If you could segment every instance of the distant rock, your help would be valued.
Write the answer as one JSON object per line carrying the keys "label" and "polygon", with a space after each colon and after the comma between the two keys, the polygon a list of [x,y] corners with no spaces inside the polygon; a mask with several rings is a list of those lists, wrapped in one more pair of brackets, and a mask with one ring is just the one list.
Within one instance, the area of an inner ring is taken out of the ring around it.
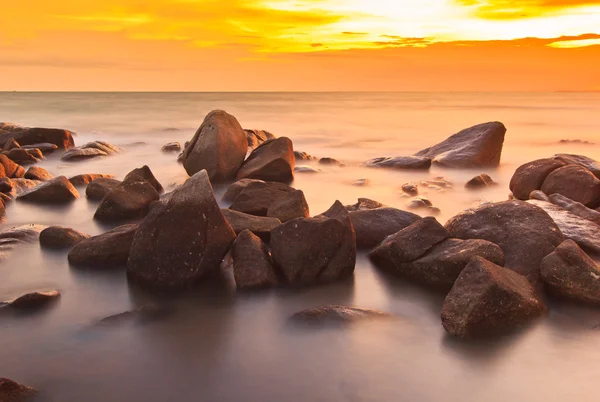
{"label": "distant rock", "polygon": [[0,401],[7,402],[26,402],[31,400],[37,395],[38,391],[32,388],[17,383],[9,379],[5,378],[0,378]]}
{"label": "distant rock", "polygon": [[584,167],[577,165],[569,165],[556,169],[547,176],[540,190],[547,194],[561,194],[568,198],[581,203],[589,207],[596,207],[600,205],[600,180]]}
{"label": "distant rock", "polygon": [[80,197],[78,192],[65,176],[59,176],[21,193],[17,198],[18,200],[36,203],[47,204],[63,204],[71,202]]}
{"label": "distant rock", "polygon": [[297,173],[306,174],[310,174],[321,173],[321,170],[315,167],[307,165],[296,165],[293,172]]}
{"label": "distant rock", "polygon": [[472,259],[459,276],[447,297],[443,305],[441,317],[444,329],[451,335],[463,338],[469,338],[498,335],[515,329],[530,323],[545,312],[546,308],[536,296],[535,290],[525,278],[513,271],[499,266],[482,258],[477,257]]}
{"label": "distant rock", "polygon": [[373,209],[367,209],[352,211],[350,213],[350,218],[356,233],[356,241],[358,249],[370,249],[376,246],[389,236],[407,227],[421,219],[418,215],[408,212],[393,208],[377,208]]}
{"label": "distant rock", "polygon": [[352,183],[353,186],[362,187],[367,186],[370,184],[370,180],[366,178],[362,178],[364,179],[358,179],[353,182]]}
{"label": "distant rock", "polygon": [[294,154],[296,161],[314,161],[318,159],[318,158],[315,157],[310,155],[307,153],[306,152],[294,151]]}
{"label": "distant rock", "polygon": [[0,303],[0,307],[14,310],[25,311],[39,310],[58,300],[61,295],[59,291],[53,290],[54,291],[34,292],[23,295],[11,301]]}
{"label": "distant rock", "polygon": [[600,305],[600,269],[594,261],[572,240],[566,240],[542,261],[541,272],[545,287],[553,294],[566,298],[587,304],[596,305]]}
{"label": "distant rock", "polygon": [[115,179],[109,178],[99,178],[92,181],[86,188],[86,195],[88,199],[96,201],[101,201],[108,193],[120,186],[121,181]]}
{"label": "distant rock", "polygon": [[466,189],[474,190],[492,187],[498,185],[489,175],[485,174],[481,174],[476,176],[470,180],[464,185]]}
{"label": "distant rock", "polygon": [[432,205],[431,201],[427,198],[423,196],[416,196],[418,197],[413,197],[408,205],[408,208],[413,209],[421,209],[425,208],[432,207]]}
{"label": "distant rock", "polygon": [[91,182],[100,178],[114,178],[114,175],[108,174],[82,174],[71,177],[69,180],[73,186],[88,186]]}
{"label": "distant rock", "polygon": [[248,143],[246,134],[235,117],[221,110],[215,110],[208,114],[194,136],[189,145],[185,148],[182,160],[187,173],[191,176],[200,171],[206,169],[211,182],[225,181],[235,178],[245,159],[248,147]]}
{"label": "distant rock", "polygon": [[261,239],[248,230],[244,230],[238,235],[231,248],[231,253],[234,277],[236,285],[238,289],[250,289],[271,287],[277,285],[277,278],[268,249]]}
{"label": "distant rock", "polygon": [[587,145],[594,145],[594,143],[589,141],[577,139],[563,139],[558,142],[561,144],[568,144]]}
{"label": "distant rock", "polygon": [[16,125],[12,125],[8,130],[6,125],[2,130],[7,131],[7,133],[0,135],[0,146],[4,146],[11,138],[18,142],[22,146],[44,143],[50,143],[55,145],[61,149],[69,149],[74,147],[73,133],[67,130],[50,128],[29,128]]}
{"label": "distant rock", "polygon": [[109,316],[97,321],[96,326],[101,327],[112,327],[129,324],[144,324],[156,321],[168,317],[172,312],[170,309],[155,305],[150,304],[146,305],[143,305],[133,310]]}
{"label": "distant rock", "polygon": [[34,180],[42,181],[46,181],[50,180],[55,177],[43,168],[35,166],[31,166],[27,171],[24,176],[24,178]]}
{"label": "distant rock", "polygon": [[263,143],[271,140],[278,139],[275,135],[269,132],[264,130],[248,129],[243,129],[247,137],[248,146],[252,151]]}
{"label": "distant rock", "polygon": [[365,162],[364,165],[368,167],[373,167],[390,168],[402,170],[428,170],[431,166],[431,159],[426,157],[410,156],[402,156],[398,157],[383,157],[375,158]]}
{"label": "distant rock", "polygon": [[589,208],[582,204],[578,202],[572,200],[560,194],[551,194],[546,201],[553,203],[553,204],[562,208],[577,216],[600,225],[600,212]]}
{"label": "distant rock", "polygon": [[343,166],[343,164],[339,161],[333,158],[327,157],[326,157],[319,159],[318,163],[322,165],[337,166]]}
{"label": "distant rock", "polygon": [[414,197],[418,195],[419,194],[418,185],[415,183],[406,183],[401,186],[402,191],[407,194]]}
{"label": "distant rock", "polygon": [[100,269],[108,269],[126,266],[133,238],[138,228],[138,224],[130,224],[121,226],[97,236],[91,237],[83,240],[74,246],[68,255],[68,260],[70,264],[79,267],[86,267]]}
{"label": "distant rock", "polygon": [[63,154],[60,160],[67,161],[73,161],[98,157],[112,155],[121,152],[119,148],[113,145],[103,141],[94,141],[79,147],[73,148]]}
{"label": "distant rock", "polygon": [[316,324],[323,325],[329,323],[350,323],[367,320],[391,318],[394,317],[390,314],[375,310],[348,306],[331,305],[322,307],[307,309],[294,314],[291,319],[296,322],[310,324]]}
{"label": "distant rock", "polygon": [[233,202],[238,195],[251,183],[255,182],[262,183],[266,183],[262,180],[250,179],[241,179],[231,184],[227,189],[225,193],[222,198],[222,201],[227,202]]}
{"label": "distant rock", "polygon": [[180,143],[178,142],[171,142],[166,144],[161,148],[162,152],[168,153],[171,152],[180,152],[182,148]]}
{"label": "distant rock", "polygon": [[240,169],[237,173],[237,181],[246,178],[287,183],[292,181],[295,164],[292,141],[288,138],[282,137],[277,139],[266,141],[253,150]]}
{"label": "distant rock", "polygon": [[377,201],[366,198],[359,198],[357,203],[352,205],[348,205],[344,207],[349,211],[357,211],[381,208],[385,207],[385,205]]}
{"label": "distant rock", "polygon": [[38,162],[43,159],[43,155],[39,149],[32,149],[14,148],[9,151],[5,151],[2,153],[14,162],[21,165],[34,164]]}
{"label": "distant rock", "polygon": [[41,232],[39,237],[40,245],[43,247],[55,249],[70,249],[80,242],[90,237],[89,235],[77,231],[71,228],[56,226],[52,226],[45,229]]}
{"label": "distant rock", "polygon": [[445,167],[460,168],[495,167],[499,165],[506,131],[506,127],[501,122],[488,122],[465,129],[453,135],[441,143],[425,149],[415,154],[417,156],[432,159],[434,163]]}
{"label": "distant rock", "polygon": [[249,230],[263,240],[264,242],[269,243],[272,230],[281,224],[280,220],[276,218],[251,215],[228,209],[222,209],[221,211],[226,219],[232,227],[237,236],[244,230]]}

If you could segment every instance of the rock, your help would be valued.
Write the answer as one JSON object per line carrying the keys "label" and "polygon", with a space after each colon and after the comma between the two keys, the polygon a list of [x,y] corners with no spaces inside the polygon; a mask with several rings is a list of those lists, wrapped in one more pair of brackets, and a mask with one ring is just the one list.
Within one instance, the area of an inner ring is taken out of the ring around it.
{"label": "rock", "polygon": [[568,165],[555,170],[549,174],[542,185],[541,190],[546,194],[553,194],[557,193],[590,207],[596,207],[600,205],[600,180],[584,167],[577,165]]}
{"label": "rock", "polygon": [[309,173],[307,174],[321,173],[321,170],[317,168],[307,165],[296,165],[294,169],[295,174],[296,173]]}
{"label": "rock", "polygon": [[39,240],[42,247],[57,249],[70,249],[80,242],[90,237],[89,235],[82,233],[70,228],[56,226],[52,226],[45,229],[40,233]]}
{"label": "rock", "polygon": [[96,324],[96,326],[101,326],[105,327],[110,326],[116,326],[128,324],[144,324],[156,321],[164,318],[170,315],[172,311],[170,309],[156,305],[148,304],[139,307],[131,311],[127,311],[122,313],[106,317],[100,320]]}
{"label": "rock", "polygon": [[118,180],[109,178],[99,178],[92,181],[86,188],[86,194],[87,198],[91,200],[100,201],[109,193],[121,185],[122,182]]}
{"label": "rock", "polygon": [[41,231],[47,227],[40,225],[23,225],[0,232],[0,260],[7,258],[8,252],[20,245],[33,243],[37,242]]}
{"label": "rock", "polygon": [[354,271],[356,260],[356,240],[354,231],[348,212],[338,200],[328,211],[321,215],[311,218],[298,218],[283,224],[274,229],[271,234],[271,245],[273,262],[280,273],[284,283],[294,286],[303,286],[318,283],[325,283],[350,277]]}
{"label": "rock", "polygon": [[66,161],[74,161],[99,157],[108,156],[109,154],[104,151],[100,149],[94,148],[73,148],[62,155],[61,160]]}
{"label": "rock", "polygon": [[21,178],[24,176],[25,172],[24,168],[14,162],[5,155],[0,154],[0,178],[8,177],[9,178]]}
{"label": "rock", "polygon": [[348,306],[331,305],[322,307],[309,309],[298,312],[291,317],[292,320],[300,323],[315,324],[323,325],[329,322],[336,323],[351,323],[355,322],[376,319],[389,318],[394,317],[390,314],[375,310]]}
{"label": "rock", "polygon": [[531,322],[545,312],[546,308],[536,296],[534,289],[528,281],[522,276],[513,271],[499,266],[482,258],[474,257],[460,274],[444,303],[441,316],[443,326],[450,335],[467,338],[495,335],[513,330]]}
{"label": "rock", "polygon": [[37,390],[17,383],[9,379],[5,378],[0,378],[0,401],[7,402],[25,402],[30,400],[37,394]]}
{"label": "rock", "polygon": [[552,218],[563,234],[565,239],[572,239],[585,249],[596,253],[600,253],[600,225],[596,224],[548,202],[533,200],[529,200],[528,203],[538,206],[542,209]]}
{"label": "rock", "polygon": [[544,201],[546,202],[550,202],[550,200],[548,196],[546,194],[539,190],[536,190],[532,191],[529,197],[529,199],[536,200]]}
{"label": "rock", "polygon": [[4,145],[2,149],[4,151],[9,151],[16,148],[20,148],[20,144],[13,138],[9,138],[9,139]]}
{"label": "rock", "polygon": [[375,158],[365,162],[364,165],[368,167],[374,167],[389,168],[405,170],[429,170],[431,166],[431,159],[426,157],[410,156],[402,156],[398,157],[383,157]]}
{"label": "rock", "polygon": [[24,176],[24,178],[32,180],[45,181],[51,180],[51,179],[55,177],[46,170],[40,167],[32,166],[27,171]]}
{"label": "rock", "polygon": [[59,299],[61,295],[59,291],[53,289],[53,291],[29,293],[19,297],[17,299],[10,301],[4,303],[3,307],[15,310],[25,311],[38,310],[45,307]]}
{"label": "rock", "polygon": [[557,169],[565,166],[567,164],[560,160],[553,158],[546,158],[533,161],[520,166],[515,172],[510,182],[510,189],[517,199],[526,200],[528,199],[532,191],[540,189],[548,175]]}
{"label": "rock", "polygon": [[366,209],[350,211],[350,218],[356,234],[356,244],[359,249],[369,249],[374,247],[381,243],[387,237],[407,227],[421,219],[418,215],[408,212],[393,208],[377,208],[373,209]]}
{"label": "rock", "polygon": [[578,216],[582,218],[600,225],[600,212],[589,208],[582,204],[578,202],[572,200],[560,194],[551,194],[547,199],[542,201],[547,201],[552,203],[557,206],[568,211],[573,214]]}
{"label": "rock", "polygon": [[91,182],[101,178],[110,178],[110,179],[114,178],[114,175],[108,174],[82,174],[71,177],[69,180],[73,186],[88,186]]}
{"label": "rock", "polygon": [[506,127],[501,122],[488,122],[465,129],[453,135],[441,143],[425,149],[415,154],[417,156],[432,159],[434,163],[445,167],[460,168],[497,167],[500,162],[504,139],[506,131]]}
{"label": "rock", "polygon": [[418,195],[419,194],[418,185],[415,183],[404,183],[401,188],[403,192],[413,197]]}
{"label": "rock", "polygon": [[225,193],[222,198],[222,201],[227,202],[233,202],[238,195],[251,183],[255,182],[262,183],[266,183],[262,180],[248,179],[241,179],[231,184],[227,189]]}
{"label": "rock", "polygon": [[422,187],[430,188],[449,189],[453,188],[453,184],[442,176],[439,176],[431,180],[421,182]]}
{"label": "rock", "polygon": [[147,215],[149,211],[151,203],[160,199],[160,196],[153,185],[147,181],[141,176],[132,172],[126,176],[123,182],[112,190],[103,198],[94,215],[94,219],[105,222],[111,222],[123,220],[141,218]]}
{"label": "rock", "polygon": [[265,142],[276,139],[277,137],[271,133],[265,130],[245,129],[244,131],[247,137],[248,147],[252,150],[256,148]]}
{"label": "rock", "polygon": [[553,294],[582,303],[593,305],[600,305],[600,269],[592,259],[572,240],[566,240],[542,261],[541,270],[542,279],[546,288]]}
{"label": "rock", "polygon": [[37,186],[23,192],[17,198],[18,200],[36,203],[49,204],[63,204],[71,202],[79,198],[79,193],[73,186],[65,176],[59,176],[55,178],[38,185]]}
{"label": "rock", "polygon": [[31,180],[22,178],[12,179],[5,178],[1,185],[6,189],[11,188],[7,193],[10,197],[15,198],[19,195],[23,194],[24,192],[37,186],[41,184],[42,182],[35,180]]}
{"label": "rock", "polygon": [[279,198],[273,201],[269,207],[266,215],[267,217],[276,218],[282,222],[286,222],[298,218],[306,218],[310,217],[309,208],[303,192],[300,190],[296,190],[283,197]]}
{"label": "rock", "polygon": [[123,182],[130,181],[136,176],[139,177],[134,181],[139,181],[139,178],[150,183],[155,189],[158,193],[162,193],[164,191],[163,187],[160,183],[155,177],[150,169],[146,164],[143,167],[135,169],[128,173],[123,180]]}
{"label": "rock", "polygon": [[42,143],[50,143],[55,145],[61,149],[69,149],[74,147],[73,133],[67,130],[48,128],[28,128],[18,126],[11,130],[8,134],[0,136],[0,146],[3,146],[12,138],[18,142],[22,146],[32,145]]}
{"label": "rock", "polygon": [[594,174],[598,178],[600,179],[600,162],[594,160],[588,157],[582,155],[564,154],[558,154],[553,157],[569,165],[578,165],[582,166]]}
{"label": "rock", "polygon": [[271,258],[266,246],[259,237],[258,237],[246,229],[238,235],[231,248],[231,255],[233,262],[233,272],[236,285],[238,289],[265,288],[275,286],[277,282],[276,274],[272,264]]}
{"label": "rock", "polygon": [[23,165],[27,164],[36,163],[43,159],[43,156],[40,151],[36,149],[28,150],[21,148],[15,148],[11,150],[3,152],[3,154],[16,163]]}
{"label": "rock", "polygon": [[162,152],[180,152],[182,148],[180,143],[178,142],[171,142],[166,144],[161,148]]}
{"label": "rock", "polygon": [[465,184],[465,188],[473,190],[491,187],[498,185],[489,175],[485,174],[481,174],[476,176],[470,180]]}
{"label": "rock", "polygon": [[[91,237],[83,240],[74,246],[68,255],[68,262],[74,266],[102,269],[107,269],[121,267],[126,265],[129,255],[134,236],[138,228],[138,224],[130,224],[121,226],[97,236]],[[155,248],[148,249],[154,252]]]}
{"label": "rock", "polygon": [[410,203],[406,206],[410,209],[426,209],[430,207],[432,207],[432,205],[431,201],[427,198],[422,196],[417,196],[419,197],[413,197],[410,201]]}
{"label": "rock", "polygon": [[385,205],[374,200],[373,200],[366,198],[359,198],[357,203],[352,205],[345,206],[345,208],[349,211],[357,211],[373,209],[381,208],[385,207]]}
{"label": "rock", "polygon": [[262,216],[266,216],[269,208],[275,202],[288,197],[295,189],[282,183],[258,181],[249,183],[236,197],[230,209],[253,215]]}
{"label": "rock", "polygon": [[542,259],[556,248],[564,239],[563,234],[553,220],[543,209],[522,201],[507,201],[498,203],[483,204],[473,209],[467,210],[450,219],[445,226],[453,237],[463,239],[482,239],[497,244],[505,254],[505,266],[525,276],[535,286],[539,285],[539,270]]}
{"label": "rock", "polygon": [[322,165],[343,166],[343,164],[339,161],[333,158],[325,157],[326,158],[321,158],[318,163]]}
{"label": "rock", "polygon": [[594,143],[589,141],[578,139],[563,139],[558,142],[561,144],[577,144],[594,145]]}
{"label": "rock", "polygon": [[181,186],[174,190],[165,202],[157,203],[142,223],[134,239],[128,263],[128,278],[143,287],[159,290],[171,290],[195,287],[205,276],[218,273],[220,263],[235,238],[235,233],[223,215],[215,199],[208,172],[200,171],[189,179]]}
{"label": "rock", "polygon": [[27,150],[34,149],[38,149],[42,154],[46,154],[51,153],[60,148],[57,145],[49,143],[41,143],[37,144],[27,145],[20,147]]}
{"label": "rock", "polygon": [[358,179],[351,183],[354,186],[362,187],[367,186],[370,184],[370,180],[366,178],[362,178],[364,179]]}
{"label": "rock", "polygon": [[184,151],[183,164],[187,172],[191,176],[200,171],[206,169],[211,182],[215,182],[233,179],[236,175],[244,162],[248,147],[247,137],[239,123],[233,116],[219,110],[215,110],[209,113],[191,141]]}
{"label": "rock", "polygon": [[270,242],[271,231],[281,224],[281,222],[278,218],[255,216],[228,209],[222,209],[221,211],[226,219],[232,227],[237,236],[244,230],[249,230],[260,238],[266,243]]}
{"label": "rock", "polygon": [[292,181],[295,162],[293,154],[293,145],[291,139],[284,137],[264,142],[254,150],[246,160],[240,169],[237,174],[237,181],[246,178],[287,183]]}
{"label": "rock", "polygon": [[294,151],[294,156],[296,161],[300,160],[303,161],[313,161],[319,159],[315,157],[310,155],[307,153],[306,152]]}

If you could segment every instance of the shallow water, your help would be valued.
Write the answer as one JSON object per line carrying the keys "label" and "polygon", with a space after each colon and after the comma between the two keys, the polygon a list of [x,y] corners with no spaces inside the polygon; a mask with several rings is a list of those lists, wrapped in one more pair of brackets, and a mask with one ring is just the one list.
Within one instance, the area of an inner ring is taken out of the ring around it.
{"label": "shallow water", "polygon": [[[354,280],[315,288],[232,295],[217,289],[204,289],[182,299],[165,301],[174,306],[175,315],[156,323],[107,329],[91,328],[96,320],[156,300],[128,286],[123,270],[98,272],[69,268],[65,253],[42,251],[37,244],[19,249],[0,265],[0,300],[34,290],[58,288],[64,295],[58,305],[37,315],[0,318],[0,374],[42,390],[41,401],[386,401],[390,400],[415,401],[562,401],[566,398],[595,402],[600,351],[600,311],[564,304],[553,304],[549,316],[522,333],[490,342],[460,343],[445,336],[439,317],[443,297],[375,271],[364,255],[359,256]],[[77,145],[99,138],[125,148],[121,155],[87,162],[64,163],[55,154],[39,164],[54,174],[111,173],[121,177],[134,168],[147,163],[168,191],[188,177],[174,155],[160,153],[162,143],[189,140],[207,112],[218,107],[235,115],[244,127],[264,129],[293,140],[295,148],[313,155],[335,157],[348,165],[343,168],[319,166],[323,173],[297,176],[294,186],[304,190],[313,215],[324,211],[337,199],[348,205],[361,196],[403,209],[408,201],[398,193],[402,183],[443,176],[454,183],[454,189],[424,194],[443,212],[438,218],[442,223],[458,212],[485,200],[506,200],[511,175],[521,163],[560,152],[577,153],[600,159],[600,145],[559,144],[559,139],[579,139],[600,143],[600,94],[551,93],[541,94],[388,93],[290,94],[174,94],[0,93],[0,119],[25,125],[64,127],[78,132]],[[497,169],[471,171],[434,168],[426,174],[362,168],[359,163],[372,157],[406,155],[438,142],[461,129],[487,120],[501,120],[508,128],[501,166]],[[29,223],[66,225],[95,235],[109,228],[92,220],[96,204],[83,198],[66,207],[51,208],[12,202],[2,229]],[[289,326],[288,317],[299,310],[328,304],[346,304],[383,310],[399,317],[392,321],[362,323],[345,328],[307,329]],[[501,185],[481,192],[466,192],[462,185],[475,174],[488,173]],[[352,181],[363,178],[371,180],[368,187],[351,186]],[[225,189],[216,187],[217,196]]]}

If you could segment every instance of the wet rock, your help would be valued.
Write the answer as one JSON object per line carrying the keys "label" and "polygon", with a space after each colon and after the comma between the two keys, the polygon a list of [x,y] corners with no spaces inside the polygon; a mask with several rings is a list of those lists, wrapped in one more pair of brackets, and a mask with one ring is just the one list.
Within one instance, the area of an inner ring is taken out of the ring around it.
{"label": "wet rock", "polygon": [[373,200],[366,198],[359,198],[357,203],[352,205],[349,205],[345,207],[348,211],[357,211],[381,208],[385,207],[385,205],[374,200]]}
{"label": "wet rock", "polygon": [[337,166],[342,166],[343,164],[339,161],[333,158],[327,157],[326,157],[319,159],[318,163],[322,165]]}
{"label": "wet rock", "polygon": [[294,314],[291,319],[296,322],[310,324],[318,324],[323,325],[329,322],[336,323],[351,323],[361,321],[376,319],[389,318],[394,317],[390,314],[379,311],[370,309],[348,306],[330,305],[322,307],[307,309]]}
{"label": "wet rock", "polygon": [[66,161],[71,161],[94,158],[96,157],[112,155],[120,152],[119,148],[109,143],[102,141],[94,141],[86,144],[82,146],[73,148],[63,154],[61,160]]}
{"label": "wet rock", "polygon": [[35,163],[39,162],[43,157],[40,151],[36,149],[27,150],[22,148],[15,148],[11,150],[3,152],[4,156],[5,155],[15,163],[23,165]]}
{"label": "wet rock", "polygon": [[548,196],[546,194],[539,190],[533,190],[529,196],[529,199],[536,200],[544,201],[546,202],[550,202],[550,200]]}
{"label": "wet rock", "polygon": [[109,178],[99,178],[92,181],[86,188],[86,194],[87,198],[91,200],[100,201],[109,193],[121,185],[121,181],[115,179]]}
{"label": "wet rock", "polygon": [[244,131],[247,137],[248,147],[253,150],[265,142],[278,138],[273,134],[267,131],[263,130],[249,129],[245,129]]}
{"label": "wet rock", "polygon": [[474,190],[486,188],[496,186],[497,184],[489,175],[485,174],[481,174],[476,176],[470,180],[465,184],[465,188],[468,189]]}
{"label": "wet rock", "polygon": [[10,251],[14,250],[17,246],[21,245],[34,243],[38,241],[40,233],[47,226],[39,225],[23,225],[0,232],[0,260],[5,259]]}
{"label": "wet rock", "polygon": [[39,240],[42,247],[57,249],[70,249],[80,242],[90,237],[89,235],[82,233],[71,228],[56,226],[52,226],[45,229],[40,233]]}
{"label": "wet rock", "polygon": [[542,261],[541,270],[542,279],[546,288],[553,294],[569,299],[591,305],[600,305],[600,269],[592,259],[572,240],[566,240]]}
{"label": "wet rock", "polygon": [[36,203],[49,204],[62,204],[69,203],[80,197],[78,192],[65,176],[58,176],[58,177],[42,183],[20,194],[17,198],[18,200]]}
{"label": "wet rock", "polygon": [[227,202],[233,202],[238,195],[251,183],[255,182],[262,183],[266,183],[262,180],[250,179],[242,179],[235,182],[228,187],[225,193],[222,198],[222,201]]}
{"label": "wet rock", "polygon": [[222,213],[238,236],[243,230],[249,230],[263,240],[264,242],[269,243],[272,230],[281,224],[280,220],[276,218],[256,216],[228,209],[221,209]]}
{"label": "wet rock", "polygon": [[553,157],[569,165],[578,165],[582,166],[591,172],[597,177],[600,178],[600,162],[594,160],[588,157],[582,155],[564,154],[558,154]]}
{"label": "wet rock", "polygon": [[54,291],[38,292],[28,293],[8,302],[0,303],[3,308],[8,308],[8,309],[24,311],[38,310],[46,307],[50,304],[57,301],[61,295],[59,291],[53,290]]}
{"label": "wet rock", "polygon": [[38,391],[32,388],[17,383],[9,379],[5,378],[0,378],[0,401],[7,402],[25,402],[30,401],[34,398]]}
{"label": "wet rock", "polygon": [[251,182],[238,194],[230,208],[237,211],[259,216],[266,216],[270,206],[277,202],[286,198],[296,190],[286,184],[274,182],[260,182]]}
{"label": "wet rock", "polygon": [[361,187],[367,186],[370,184],[370,180],[366,178],[362,179],[358,179],[351,183],[353,184],[351,185]]}
{"label": "wet rock", "polygon": [[515,172],[510,182],[510,189],[517,199],[526,200],[528,199],[532,191],[539,190],[542,186],[548,175],[557,169],[565,166],[566,162],[553,158],[546,158],[533,161],[520,166]]}
{"label": "wet rock", "polygon": [[553,194],[548,197],[548,199],[542,201],[548,201],[568,211],[573,214],[578,216],[582,218],[600,225],[600,212],[589,208],[582,204],[578,202],[572,200],[560,194]]}
{"label": "wet rock", "polygon": [[163,187],[153,174],[149,167],[145,164],[143,167],[135,169],[128,173],[123,180],[123,182],[130,181],[135,178],[134,182],[135,181],[140,181],[140,179],[149,183],[153,186],[155,190],[159,193],[163,192]]}
{"label": "wet rock", "polygon": [[25,172],[24,168],[14,162],[5,155],[0,154],[0,178],[8,177],[9,178],[21,178],[24,176]]}
{"label": "wet rock", "polygon": [[303,192],[300,190],[295,190],[287,195],[278,199],[273,201],[269,207],[266,216],[269,217],[276,218],[282,222],[286,222],[298,218],[308,218],[310,215],[308,205]]}
{"label": "wet rock", "polygon": [[295,160],[298,161],[313,161],[319,159],[315,157],[310,155],[307,153],[306,152],[294,151]]}
{"label": "wet rock", "polygon": [[247,137],[236,118],[223,111],[215,110],[208,114],[188,146],[184,149],[183,164],[185,169],[190,176],[206,168],[211,182],[215,182],[233,179],[236,175],[244,162],[248,147]]}
{"label": "wet rock", "polygon": [[403,192],[411,196],[416,196],[419,194],[418,185],[415,183],[404,183],[401,188]]}
{"label": "wet rock", "polygon": [[205,276],[218,273],[220,263],[235,238],[235,233],[223,215],[215,199],[207,171],[200,171],[189,179],[181,186],[174,190],[165,202],[157,203],[143,222],[135,236],[127,269],[129,279],[143,287],[159,290],[172,290],[195,287]]}
{"label": "wet rock", "polygon": [[[100,269],[108,269],[126,266],[134,236],[138,228],[138,224],[130,224],[121,226],[97,236],[91,237],[83,240],[74,246],[68,255],[68,262],[74,266]],[[155,252],[151,246],[149,253]]]}
{"label": "wet rock", "polygon": [[590,207],[595,207],[600,205],[600,180],[584,167],[577,165],[568,165],[555,170],[547,176],[540,190],[547,194],[561,194],[566,197]]}
{"label": "wet rock", "polygon": [[9,139],[4,145],[2,149],[4,151],[9,151],[16,148],[20,148],[20,144],[13,138],[9,138]]}
{"label": "wet rock", "polygon": [[505,266],[525,276],[535,286],[539,285],[539,270],[542,259],[556,248],[564,239],[563,234],[553,220],[543,209],[522,201],[507,201],[498,203],[483,204],[473,209],[466,210],[449,220],[445,226],[453,237],[463,239],[482,239],[497,244],[505,254]]}
{"label": "wet rock", "polygon": [[180,143],[178,142],[171,142],[166,144],[161,148],[162,152],[168,153],[169,152],[180,152],[182,148]]}
{"label": "wet rock", "polygon": [[532,200],[527,202],[542,209],[552,218],[563,234],[565,239],[572,239],[585,249],[596,253],[600,253],[600,225],[594,223],[578,216],[553,204],[547,202]]}
{"label": "wet rock", "polygon": [[114,175],[108,174],[82,174],[71,177],[69,180],[73,186],[85,186],[89,185],[93,181],[102,178],[110,178],[110,179],[114,178]]}
{"label": "wet rock", "polygon": [[274,229],[271,234],[271,242],[272,256],[274,263],[285,283],[292,286],[303,286],[312,284],[329,282],[350,277],[354,271],[356,260],[356,240],[354,231],[348,212],[338,200],[328,211],[321,215],[311,218],[298,218],[283,224]]}
{"label": "wet rock", "polygon": [[547,309],[536,296],[534,288],[524,277],[511,270],[499,266],[482,258],[477,257],[472,259],[459,276],[447,297],[444,303],[441,316],[443,326],[450,335],[467,338],[496,335],[510,331],[529,323],[544,313]]}
{"label": "wet rock", "polygon": [[407,207],[410,209],[427,209],[428,207],[432,207],[432,205],[431,201],[427,198],[422,196],[417,196],[419,197],[413,197]]}
{"label": "wet rock", "polygon": [[144,324],[163,319],[169,316],[173,312],[168,308],[150,304],[139,307],[133,310],[106,317],[97,322],[96,326],[109,327],[130,324]]}
{"label": "wet rock", "polygon": [[374,209],[359,209],[350,212],[350,218],[356,234],[356,244],[359,249],[369,249],[376,246],[389,236],[407,227],[421,219],[418,215],[408,212],[393,208],[376,208]]}
{"label": "wet rock", "polygon": [[263,143],[253,150],[240,169],[237,174],[237,180],[246,178],[287,183],[293,181],[293,176],[295,161],[293,154],[293,145],[291,139],[284,137],[274,140],[270,140]]}
{"label": "wet rock", "polygon": [[32,180],[42,181],[46,181],[50,180],[55,177],[46,170],[40,167],[32,166],[27,171],[24,176],[24,178]]}
{"label": "wet rock", "polygon": [[383,157],[375,158],[365,162],[364,166],[371,167],[390,168],[404,170],[428,170],[431,166],[431,159],[426,157],[410,156],[401,156],[399,157]]}
{"label": "wet rock", "polygon": [[276,273],[266,246],[259,237],[258,237],[246,229],[238,235],[231,248],[231,255],[233,263],[233,272],[236,285],[238,289],[242,289],[265,288],[275,286],[277,283]]}
{"label": "wet rock", "polygon": [[67,130],[50,128],[30,128],[19,126],[14,126],[9,132],[0,136],[0,146],[3,146],[12,138],[18,142],[22,146],[32,145],[42,143],[50,143],[55,145],[61,149],[69,149],[74,146],[73,133]]}
{"label": "wet rock", "polygon": [[465,129],[453,135],[441,143],[425,149],[415,154],[417,156],[432,159],[434,163],[445,167],[460,168],[494,167],[499,165],[506,131],[506,127],[500,122],[488,122]]}
{"label": "wet rock", "polygon": [[312,166],[306,165],[296,165],[294,169],[295,174],[296,173],[306,173],[308,174],[321,173],[321,170]]}
{"label": "wet rock", "polygon": [[54,152],[55,151],[60,148],[57,145],[49,143],[41,143],[37,144],[27,145],[20,147],[27,150],[34,149],[38,149],[43,155]]}

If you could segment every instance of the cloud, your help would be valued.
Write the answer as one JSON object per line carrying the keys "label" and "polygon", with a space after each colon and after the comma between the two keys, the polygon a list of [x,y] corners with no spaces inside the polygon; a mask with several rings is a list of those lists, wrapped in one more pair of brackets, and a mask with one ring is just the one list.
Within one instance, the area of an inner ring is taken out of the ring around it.
{"label": "cloud", "polygon": [[459,5],[471,8],[476,16],[485,19],[514,19],[538,17],[545,14],[554,14],[583,7],[596,6],[600,6],[600,0],[455,0]]}

